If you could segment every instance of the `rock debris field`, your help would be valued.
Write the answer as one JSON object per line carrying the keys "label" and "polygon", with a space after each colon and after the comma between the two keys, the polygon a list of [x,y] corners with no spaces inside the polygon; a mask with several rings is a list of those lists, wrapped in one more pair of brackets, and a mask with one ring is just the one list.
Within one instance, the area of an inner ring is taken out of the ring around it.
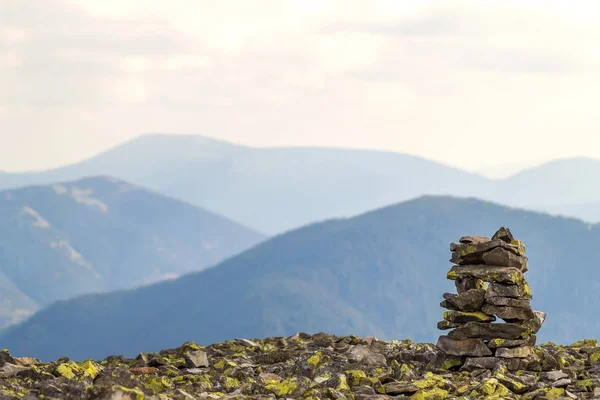
{"label": "rock debris field", "polygon": [[524,278],[528,265],[524,244],[514,238],[508,229],[502,228],[490,239],[478,236],[466,236],[451,245],[453,267],[446,277],[456,282],[457,294],[443,294],[442,307],[448,309],[438,327],[449,332],[439,338],[437,345],[406,340],[381,341],[374,337],[338,336],[322,333],[312,335],[301,333],[288,337],[274,337],[262,339],[237,339],[207,346],[188,342],[177,348],[154,353],[143,353],[134,358],[112,356],[102,360],[77,362],[64,358],[45,363],[30,357],[13,357],[6,348],[0,352],[0,400],[25,399],[95,399],[118,400],[171,399],[264,399],[269,398],[367,400],[390,399],[573,399],[600,398],[600,348],[596,339],[585,339],[567,346],[550,343],[536,344],[536,334],[544,322],[545,314],[531,308],[532,293]]}

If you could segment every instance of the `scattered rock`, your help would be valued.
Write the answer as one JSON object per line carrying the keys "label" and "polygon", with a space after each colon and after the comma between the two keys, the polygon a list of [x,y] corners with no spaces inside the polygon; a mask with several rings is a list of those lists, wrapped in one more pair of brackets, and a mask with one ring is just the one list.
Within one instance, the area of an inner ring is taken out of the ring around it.
{"label": "scattered rock", "polygon": [[209,365],[208,357],[206,352],[199,350],[195,350],[197,351],[190,352],[184,355],[184,359],[188,368],[208,367]]}
{"label": "scattered rock", "polygon": [[9,363],[5,363],[1,368],[0,366],[0,378],[5,378],[14,376],[23,371],[26,371],[30,369],[30,367],[27,367]]}
{"label": "scattered rock", "polygon": [[368,347],[361,345],[354,346],[348,351],[347,356],[349,361],[354,362],[361,363],[365,365],[378,366],[386,365],[387,364],[385,356],[372,350]]}
{"label": "scattered rock", "polygon": [[[40,398],[97,400],[102,399],[196,399],[217,400],[286,398],[293,399],[385,399],[393,396],[397,399],[481,399],[485,398],[524,399],[546,398],[559,394],[563,397],[592,398],[596,389],[600,389],[600,369],[590,361],[594,351],[579,351],[572,347],[544,344],[533,349],[540,357],[522,358],[504,358],[491,356],[491,349],[482,356],[450,356],[432,344],[407,341],[374,341],[370,347],[359,337],[314,336],[299,341],[288,338],[285,342],[278,338],[254,340],[260,347],[246,347],[234,341],[214,344],[201,349],[210,361],[210,367],[186,368],[184,355],[198,351],[199,347],[186,346],[147,354],[149,359],[157,358],[163,364],[158,367],[138,366],[139,360],[113,356],[98,363],[90,360],[78,363],[64,359],[51,363],[39,362],[28,368],[7,362],[2,369],[11,376],[0,376],[1,399],[32,399]],[[479,352],[488,347],[480,339],[468,340]],[[314,369],[306,360],[320,353],[320,360]],[[329,343],[346,344],[350,348],[345,352],[340,352]],[[282,360],[266,364],[259,362],[267,354],[278,353],[269,360]],[[592,348],[592,342],[577,344],[577,349]],[[565,368],[561,372],[557,358]],[[530,364],[531,370],[523,371]],[[542,372],[542,368],[554,370]]]}
{"label": "scattered rock", "polygon": [[525,358],[529,357],[532,353],[532,348],[528,346],[521,346],[519,347],[507,348],[503,347],[496,350],[495,356],[503,358]]}
{"label": "scattered rock", "polygon": [[137,367],[133,368],[130,368],[129,371],[135,375],[139,375],[150,374],[155,373],[159,371],[159,369],[154,367]]}
{"label": "scattered rock", "polygon": [[250,340],[246,339],[236,339],[235,341],[240,344],[247,347],[254,348],[260,347],[258,344]]}
{"label": "scattered rock", "polygon": [[419,388],[415,385],[410,383],[402,382],[390,382],[383,386],[386,394],[393,396],[402,395],[406,394],[411,395],[419,391]]}
{"label": "scattered rock", "polygon": [[377,341],[377,338],[374,336],[365,336],[363,339],[369,346],[373,344],[373,343]]}
{"label": "scattered rock", "polygon": [[522,394],[528,391],[531,387],[531,385],[527,383],[518,377],[514,375],[507,373],[496,373],[494,376],[500,383],[506,387],[512,392],[518,394]]}
{"label": "scattered rock", "polygon": [[554,371],[547,372],[543,374],[542,373],[542,378],[546,380],[554,382],[563,379],[568,378],[567,374],[560,370],[556,370]]}
{"label": "scattered rock", "polygon": [[502,359],[495,357],[478,357],[474,358],[468,357],[460,370],[469,372],[479,370],[493,370],[498,368],[507,366],[508,363],[511,367],[511,368],[506,367],[511,370],[516,370],[518,367],[518,360],[512,360]]}
{"label": "scattered rock", "polygon": [[589,348],[594,348],[598,347],[598,340],[596,339],[583,339],[581,340],[576,342],[570,345],[569,347],[574,349]]}
{"label": "scattered rock", "polygon": [[0,367],[1,367],[8,363],[13,364],[18,364],[18,363],[8,352],[8,351],[3,350],[1,351],[0,352]]}
{"label": "scattered rock", "polygon": [[492,354],[491,350],[487,347],[481,339],[472,339],[458,340],[452,339],[446,336],[440,336],[438,340],[437,347],[445,353],[449,355],[478,357],[491,356]]}
{"label": "scattered rock", "polygon": [[564,378],[554,382],[552,386],[554,387],[565,388],[570,385],[572,384],[572,383],[571,379],[565,378]]}

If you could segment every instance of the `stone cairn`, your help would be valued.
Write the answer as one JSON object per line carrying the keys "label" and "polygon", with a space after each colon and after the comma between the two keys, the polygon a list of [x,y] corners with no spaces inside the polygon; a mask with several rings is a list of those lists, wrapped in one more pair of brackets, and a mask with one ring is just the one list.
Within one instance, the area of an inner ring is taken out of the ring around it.
{"label": "stone cairn", "polygon": [[[450,330],[447,335],[440,336],[437,345],[446,355],[457,357],[463,369],[493,369],[503,364],[509,370],[527,369],[528,365],[535,356],[533,348],[536,342],[536,334],[545,320],[546,314],[532,309],[530,303],[532,296],[529,286],[524,277],[524,272],[528,271],[528,260],[525,254],[525,246],[520,240],[515,240],[509,229],[502,227],[490,239],[482,236],[463,236],[458,243],[451,243],[450,248],[452,255],[451,262],[455,264],[446,275],[448,279],[455,281],[457,294],[444,293],[440,306],[451,311],[444,312],[444,320],[438,323],[438,328],[442,330]],[[498,318],[505,322],[496,322]]]}

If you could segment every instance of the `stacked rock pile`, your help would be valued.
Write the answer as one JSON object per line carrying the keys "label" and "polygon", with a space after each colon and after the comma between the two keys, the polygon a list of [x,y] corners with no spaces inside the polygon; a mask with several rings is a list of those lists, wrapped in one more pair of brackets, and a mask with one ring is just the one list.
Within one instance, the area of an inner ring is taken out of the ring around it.
{"label": "stacked rock pile", "polygon": [[466,369],[480,368],[493,369],[501,364],[510,370],[525,369],[535,356],[533,348],[536,342],[536,335],[545,319],[546,314],[532,309],[530,303],[532,297],[530,288],[524,277],[524,272],[528,271],[528,260],[525,254],[525,245],[514,238],[509,229],[502,227],[490,239],[482,236],[463,236],[458,243],[451,243],[450,248],[452,255],[451,262],[455,264],[447,274],[447,278],[455,281],[457,294],[444,293],[440,306],[451,311],[444,312],[444,320],[438,323],[438,328],[444,330],[451,329],[447,335],[440,336],[437,346],[448,355],[461,357],[461,365]]}

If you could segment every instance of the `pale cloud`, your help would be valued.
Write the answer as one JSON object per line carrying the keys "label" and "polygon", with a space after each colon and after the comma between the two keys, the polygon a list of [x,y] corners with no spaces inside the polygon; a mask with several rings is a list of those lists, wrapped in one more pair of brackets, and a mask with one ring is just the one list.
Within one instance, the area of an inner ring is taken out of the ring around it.
{"label": "pale cloud", "polygon": [[11,145],[0,148],[0,169],[36,169],[76,161],[144,132],[198,133],[257,146],[290,145],[320,145],[384,149],[416,154],[465,168],[524,165],[546,159],[579,155],[600,157],[600,137],[596,134],[597,94],[600,90],[600,2],[549,0],[442,0],[437,1],[381,0],[259,0],[253,1],[171,0],[31,0],[24,2],[0,0],[0,138]]}

